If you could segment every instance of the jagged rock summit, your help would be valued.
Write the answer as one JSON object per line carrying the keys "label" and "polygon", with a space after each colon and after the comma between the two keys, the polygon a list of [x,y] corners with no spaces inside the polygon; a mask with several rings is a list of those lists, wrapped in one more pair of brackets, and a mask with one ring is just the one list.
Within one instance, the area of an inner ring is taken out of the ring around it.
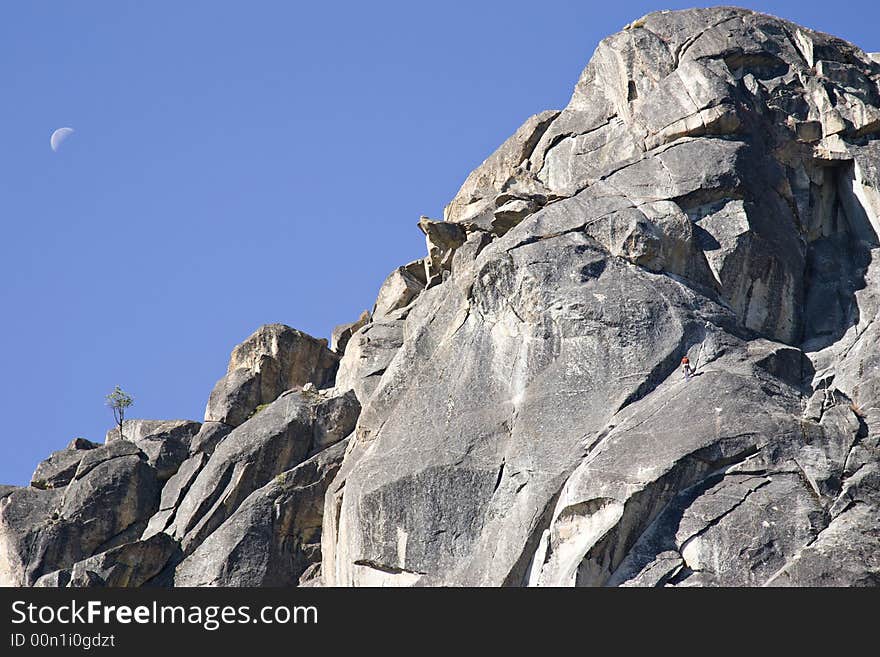
{"label": "jagged rock summit", "polygon": [[[228,372],[211,394],[203,423],[147,423],[101,446],[84,441],[43,461],[30,487],[0,489],[0,583],[32,585],[211,585],[848,586],[880,584],[880,327],[880,270],[873,264],[880,242],[880,59],[838,39],[753,11],[725,7],[649,14],[600,43],[566,108],[534,115],[468,178],[439,221],[420,218],[428,256],[392,271],[371,311],[334,331],[333,346],[282,325],[264,326],[234,351]],[[685,379],[678,366],[686,356],[697,372]]]}

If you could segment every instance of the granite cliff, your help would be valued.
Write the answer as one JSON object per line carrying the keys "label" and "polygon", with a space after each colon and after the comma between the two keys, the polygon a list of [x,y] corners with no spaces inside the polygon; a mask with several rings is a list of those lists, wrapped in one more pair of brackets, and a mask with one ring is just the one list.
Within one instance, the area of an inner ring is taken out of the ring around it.
{"label": "granite cliff", "polygon": [[[330,344],[283,325],[263,326],[233,351],[227,373],[211,391],[203,422],[130,420],[102,444],[79,439],[39,464],[29,487],[0,487],[0,582],[7,585],[84,586],[394,585],[547,586],[854,586],[880,584],[880,322],[880,269],[872,263],[880,242],[880,59],[842,40],[752,11],[726,7],[649,14],[600,43],[564,109],[534,115],[468,177],[441,220],[420,219],[428,255],[392,271],[369,312],[335,330]],[[687,356],[697,373],[685,380],[679,368]]]}

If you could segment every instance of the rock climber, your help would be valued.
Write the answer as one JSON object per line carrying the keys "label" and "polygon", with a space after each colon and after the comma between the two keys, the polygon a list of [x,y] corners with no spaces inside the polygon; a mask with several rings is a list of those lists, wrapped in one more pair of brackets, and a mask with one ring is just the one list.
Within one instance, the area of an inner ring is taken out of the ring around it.
{"label": "rock climber", "polygon": [[691,378],[694,373],[694,369],[691,367],[689,359],[687,356],[682,358],[681,363],[683,373],[686,380]]}

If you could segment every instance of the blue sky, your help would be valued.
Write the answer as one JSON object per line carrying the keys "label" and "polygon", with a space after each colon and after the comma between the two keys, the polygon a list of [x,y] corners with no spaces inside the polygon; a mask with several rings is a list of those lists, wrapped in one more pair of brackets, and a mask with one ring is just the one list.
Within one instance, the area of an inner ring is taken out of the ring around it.
{"label": "blue sky", "polygon": [[[424,241],[415,224],[422,213],[437,218],[467,174],[534,112],[564,106],[597,41],[650,10],[691,6],[692,2],[363,2],[79,1],[9,0],[0,6],[0,67],[4,91],[0,161],[0,343],[3,353],[0,399],[0,483],[26,484],[37,462],[78,435],[100,441],[113,421],[103,397],[118,383],[135,396],[131,417],[201,419],[207,395],[225,369],[230,349],[263,323],[282,322],[321,337],[370,306],[383,279],[394,267],[424,255]],[[851,40],[867,50],[880,50],[880,10],[876,2],[847,2],[843,12],[828,4],[787,1],[744,3]],[[77,130],[55,154],[48,145],[51,132],[64,125]]]}

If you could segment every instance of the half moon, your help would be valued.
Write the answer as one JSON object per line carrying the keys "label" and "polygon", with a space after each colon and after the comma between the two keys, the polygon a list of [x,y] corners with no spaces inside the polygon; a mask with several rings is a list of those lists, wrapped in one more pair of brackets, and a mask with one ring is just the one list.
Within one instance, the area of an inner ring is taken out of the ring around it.
{"label": "half moon", "polygon": [[74,132],[74,129],[67,127],[62,127],[53,132],[50,138],[50,145],[53,151],[57,152],[57,151],[61,144],[68,136]]}

